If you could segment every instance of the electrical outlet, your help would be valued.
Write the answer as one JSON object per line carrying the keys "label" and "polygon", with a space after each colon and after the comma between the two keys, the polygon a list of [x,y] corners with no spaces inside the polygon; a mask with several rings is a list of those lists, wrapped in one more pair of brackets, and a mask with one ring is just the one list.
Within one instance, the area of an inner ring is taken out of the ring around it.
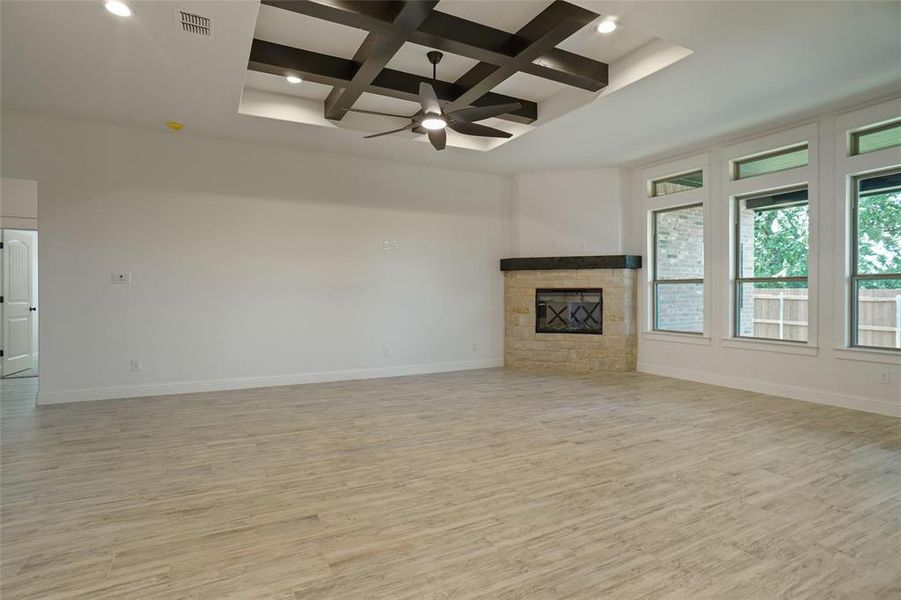
{"label": "electrical outlet", "polygon": [[479,350],[479,345],[477,342],[473,342],[472,345],[472,351],[476,352],[477,351]]}
{"label": "electrical outlet", "polygon": [[111,283],[119,285],[131,285],[131,274],[126,272],[111,272]]}
{"label": "electrical outlet", "polygon": [[891,384],[891,375],[890,371],[885,371],[881,371],[879,375],[879,380],[880,384]]}
{"label": "electrical outlet", "polygon": [[130,370],[133,372],[137,372],[141,371],[141,365],[140,361],[132,359],[130,362]]}
{"label": "electrical outlet", "polygon": [[384,346],[383,344],[383,356],[386,357],[390,357],[391,355],[391,350],[389,345],[385,344]]}

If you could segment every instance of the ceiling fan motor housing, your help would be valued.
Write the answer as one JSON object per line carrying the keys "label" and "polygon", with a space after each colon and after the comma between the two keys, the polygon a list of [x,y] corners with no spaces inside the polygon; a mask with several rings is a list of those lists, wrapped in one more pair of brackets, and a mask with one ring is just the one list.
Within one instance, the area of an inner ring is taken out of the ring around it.
{"label": "ceiling fan motor housing", "polygon": [[520,103],[476,107],[474,106],[453,110],[447,113],[443,110],[435,90],[436,76],[436,67],[444,55],[440,52],[432,50],[427,53],[427,57],[433,68],[433,83],[421,81],[419,87],[419,98],[421,110],[411,117],[361,110],[359,112],[410,119],[410,123],[398,129],[365,136],[367,138],[381,137],[409,129],[414,132],[427,134],[432,145],[437,150],[443,150],[446,145],[446,128],[450,128],[460,134],[484,137],[507,138],[512,137],[511,133],[476,123],[520,108]]}

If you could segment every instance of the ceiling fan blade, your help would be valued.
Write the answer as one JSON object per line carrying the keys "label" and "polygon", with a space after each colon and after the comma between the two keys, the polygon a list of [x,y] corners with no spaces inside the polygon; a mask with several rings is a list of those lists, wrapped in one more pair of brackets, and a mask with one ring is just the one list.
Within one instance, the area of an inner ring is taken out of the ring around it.
{"label": "ceiling fan blade", "polygon": [[443,129],[428,130],[428,136],[431,143],[435,149],[440,151],[444,149],[446,145],[446,130],[442,128]]}
{"label": "ceiling fan blade", "polygon": [[501,138],[508,138],[513,137],[511,133],[476,123],[462,122],[450,122],[447,126],[455,131],[462,134],[473,136]]}
{"label": "ceiling fan blade", "polygon": [[369,139],[388,135],[396,133],[403,131],[408,130],[412,124],[412,122],[402,127],[397,129],[370,135],[364,136],[364,139]]}
{"label": "ceiling fan blade", "polygon": [[522,107],[520,103],[508,103],[504,104],[478,107],[472,107],[460,109],[452,112],[447,115],[451,121],[455,121],[474,122],[508,113],[514,112]]}
{"label": "ceiling fan blade", "polygon": [[347,111],[350,112],[381,116],[392,117],[408,119],[412,118],[408,115],[401,115],[381,112],[377,111],[373,111],[360,109],[348,108]]}
{"label": "ceiling fan blade", "polygon": [[431,84],[421,81],[419,89],[419,98],[422,109],[425,114],[441,114],[441,107],[434,89]]}

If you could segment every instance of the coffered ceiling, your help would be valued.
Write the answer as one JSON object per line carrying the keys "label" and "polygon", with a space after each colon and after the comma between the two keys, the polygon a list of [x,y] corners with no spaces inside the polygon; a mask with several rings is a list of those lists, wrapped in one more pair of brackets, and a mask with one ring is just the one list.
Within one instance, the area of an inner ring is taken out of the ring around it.
{"label": "coffered ceiling", "polygon": [[[353,115],[355,109],[409,115],[419,111],[418,90],[421,81],[430,82],[434,74],[425,54],[434,48],[443,52],[434,87],[446,111],[475,106],[518,104],[520,108],[483,123],[517,137],[594,100],[609,85],[610,64],[658,42],[649,53],[659,59],[654,68],[640,73],[643,78],[689,55],[690,51],[625,26],[612,35],[600,34],[595,27],[606,16],[564,0],[526,0],[502,4],[467,0],[434,0],[343,2],[328,0],[262,0],[251,47],[240,113],[313,125],[370,131],[395,128],[402,119]],[[449,145],[488,152],[505,143],[508,139],[468,137],[450,132]],[[285,76],[303,77],[303,85],[287,83]],[[404,137],[425,139],[414,127]],[[641,77],[614,82],[619,89]]]}

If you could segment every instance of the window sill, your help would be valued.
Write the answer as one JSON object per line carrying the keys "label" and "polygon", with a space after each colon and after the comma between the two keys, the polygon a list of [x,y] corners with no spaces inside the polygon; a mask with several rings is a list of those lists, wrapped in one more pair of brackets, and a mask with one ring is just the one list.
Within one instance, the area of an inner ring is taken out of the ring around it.
{"label": "window sill", "polygon": [[696,334],[669,332],[664,332],[654,331],[652,332],[643,332],[641,336],[642,340],[658,342],[681,343],[686,344],[710,346],[711,342],[711,338]]}
{"label": "window sill", "polygon": [[890,350],[884,350],[861,348],[851,348],[842,347],[833,349],[836,358],[844,360],[848,360],[880,363],[892,365],[901,366],[901,352]]}
{"label": "window sill", "polygon": [[721,346],[725,348],[768,352],[788,354],[808,356],[817,356],[818,352],[818,347],[813,345],[789,342],[752,340],[750,339],[730,338],[725,338],[721,340]]}

